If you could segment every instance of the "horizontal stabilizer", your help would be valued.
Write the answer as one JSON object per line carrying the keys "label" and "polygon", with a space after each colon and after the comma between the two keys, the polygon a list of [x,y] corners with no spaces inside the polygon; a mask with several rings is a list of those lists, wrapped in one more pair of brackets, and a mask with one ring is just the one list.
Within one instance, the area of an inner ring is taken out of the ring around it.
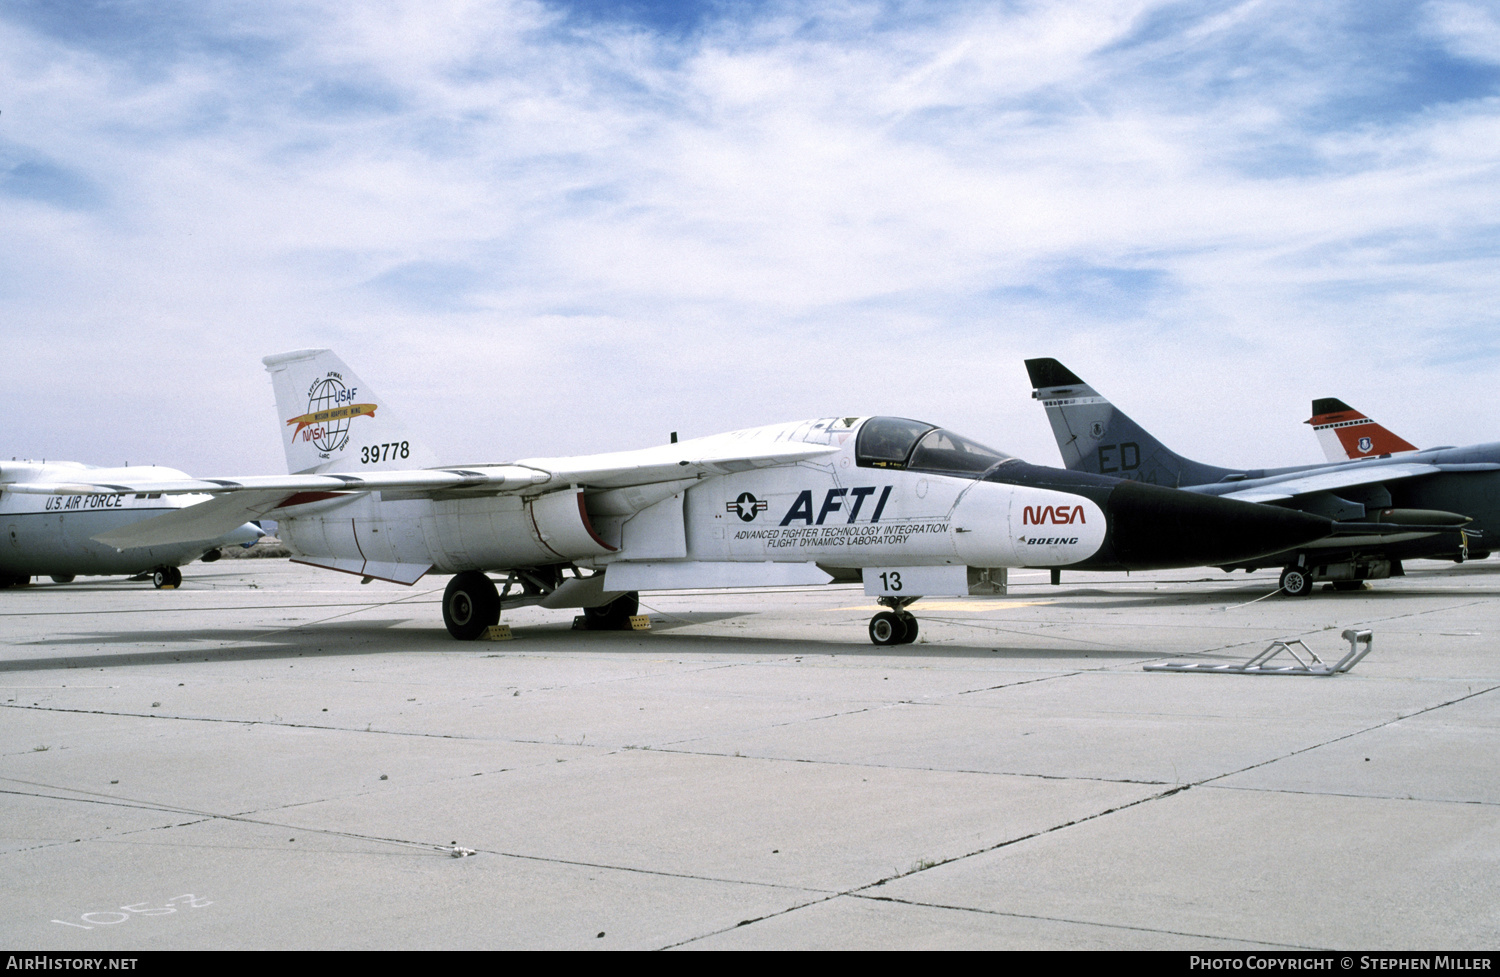
{"label": "horizontal stabilizer", "polygon": [[92,538],[120,550],[141,547],[196,542],[210,542],[216,540],[247,522],[258,518],[277,507],[287,494],[283,490],[247,492],[215,498],[158,516],[132,523]]}

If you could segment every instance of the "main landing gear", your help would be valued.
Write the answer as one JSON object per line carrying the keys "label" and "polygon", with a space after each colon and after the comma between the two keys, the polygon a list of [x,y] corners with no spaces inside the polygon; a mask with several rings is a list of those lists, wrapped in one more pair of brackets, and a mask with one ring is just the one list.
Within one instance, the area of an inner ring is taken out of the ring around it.
{"label": "main landing gear", "polygon": [[[458,640],[475,640],[499,621],[502,609],[541,604],[565,584],[572,586],[594,579],[590,577],[567,577],[559,567],[539,567],[510,570],[502,592],[484,572],[466,571],[455,575],[448,584],[443,599],[444,622],[450,634]],[[583,607],[584,630],[629,630],[629,620],[639,609],[638,594],[629,591],[602,605]],[[578,607],[577,603],[565,603],[560,606]]]}
{"label": "main landing gear", "polygon": [[493,583],[484,573],[477,571],[466,571],[453,576],[446,588],[443,600],[444,622],[450,634],[458,640],[475,640],[489,627],[498,623],[501,610],[500,597]]}
{"label": "main landing gear", "polygon": [[173,567],[163,567],[153,571],[151,579],[155,588],[160,589],[175,589],[181,586],[183,578],[180,569]]}
{"label": "main landing gear", "polygon": [[878,646],[888,646],[910,644],[916,640],[919,630],[918,619],[904,608],[919,598],[915,597],[904,597],[900,598],[882,597],[877,602],[892,609],[877,613],[870,619],[869,632],[871,642]]}
{"label": "main landing gear", "polygon": [[629,619],[639,612],[638,592],[629,592],[602,606],[584,608],[585,630],[628,630],[630,625]]}

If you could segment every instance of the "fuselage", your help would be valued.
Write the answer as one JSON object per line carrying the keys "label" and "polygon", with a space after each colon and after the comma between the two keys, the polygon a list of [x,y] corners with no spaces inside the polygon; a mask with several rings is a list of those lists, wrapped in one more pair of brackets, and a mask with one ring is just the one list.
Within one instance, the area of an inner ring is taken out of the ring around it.
{"label": "fuselage", "polygon": [[[671,482],[600,489],[585,485],[532,498],[517,494],[448,499],[384,497],[379,492],[326,497],[277,512],[279,537],[299,555],[321,565],[409,583],[415,567],[441,573],[568,563],[597,569],[624,562],[814,564],[835,570],[898,566],[1139,568],[1212,564],[1232,553],[1267,552],[1326,532],[1326,520],[1291,512],[1026,464],[935,427],[897,418],[829,418],[719,436],[821,444],[836,449],[818,460]],[[513,463],[547,468],[546,458]]]}
{"label": "fuselage", "polygon": [[253,542],[260,534],[254,527],[245,527],[220,539],[119,550],[94,540],[95,535],[204,501],[207,496],[111,492],[88,492],[66,495],[25,494],[5,491],[6,482],[124,482],[189,476],[175,470],[157,467],[97,468],[73,462],[7,462],[0,467],[0,575],[51,575],[58,576],[135,574],[161,567],[177,567],[202,556],[210,545]]}
{"label": "fuselage", "polygon": [[[1460,513],[1472,519],[1465,527],[1476,549],[1491,550],[1500,536],[1500,442],[1458,447],[1440,447],[1339,463],[1235,472],[1224,480],[1184,487],[1203,494],[1222,495],[1262,485],[1274,485],[1277,479],[1367,471],[1376,479],[1381,468],[1417,464],[1443,467],[1440,471],[1361,486],[1333,490],[1332,494],[1361,504],[1370,511],[1386,508]],[[1381,549],[1396,558],[1449,557],[1460,550],[1459,541],[1451,535],[1381,545]]]}

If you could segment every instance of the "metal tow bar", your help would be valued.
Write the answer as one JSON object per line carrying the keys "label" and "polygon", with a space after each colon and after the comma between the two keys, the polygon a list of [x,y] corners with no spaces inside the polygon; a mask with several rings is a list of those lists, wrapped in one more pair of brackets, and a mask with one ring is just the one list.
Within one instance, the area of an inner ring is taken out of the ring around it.
{"label": "metal tow bar", "polygon": [[[1149,664],[1142,667],[1147,671],[1196,672],[1222,674],[1256,674],[1330,677],[1343,672],[1348,672],[1373,649],[1373,631],[1367,630],[1346,629],[1341,636],[1351,644],[1348,653],[1334,665],[1328,665],[1300,639],[1274,641],[1263,650],[1242,664],[1177,663]],[[1284,651],[1297,664],[1268,664]]]}

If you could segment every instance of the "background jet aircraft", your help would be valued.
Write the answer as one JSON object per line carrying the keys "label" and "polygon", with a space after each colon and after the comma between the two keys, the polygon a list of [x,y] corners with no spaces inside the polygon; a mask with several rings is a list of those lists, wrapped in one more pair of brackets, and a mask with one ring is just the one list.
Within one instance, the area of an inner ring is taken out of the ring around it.
{"label": "background jet aircraft", "polygon": [[[444,621],[453,637],[472,640],[497,621],[502,608],[528,604],[583,608],[591,626],[617,627],[638,609],[637,590],[864,582],[866,592],[890,609],[872,617],[869,636],[877,644],[901,644],[917,638],[917,621],[905,608],[920,596],[1002,593],[1009,566],[1141,569],[1232,563],[1317,540],[1333,528],[1322,516],[1195,495],[1114,478],[1032,466],[930,424],[893,417],[836,417],[758,428],[621,453],[423,469],[428,451],[331,350],[306,350],[268,357],[290,475],[203,480],[155,479],[133,483],[131,492],[212,492],[209,502],[99,536],[112,545],[171,542],[264,515],[278,519],[278,535],[302,563],[410,585],[429,572],[454,574],[443,599]],[[485,571],[506,575],[499,592]]]}
{"label": "background jet aircraft", "polygon": [[1193,492],[1315,513],[1341,522],[1341,532],[1266,556],[1217,564],[1227,569],[1283,566],[1281,586],[1289,596],[1310,594],[1315,580],[1331,580],[1340,590],[1360,587],[1360,581],[1402,574],[1402,558],[1466,559],[1489,556],[1488,550],[1470,549],[1470,539],[1487,539],[1484,533],[1500,530],[1500,444],[1438,448],[1335,464],[1252,470],[1221,468],[1189,460],[1172,452],[1055,359],[1026,360],[1036,399],[1044,405],[1067,469],[1189,489]]}
{"label": "background jet aircraft", "polygon": [[1327,459],[1332,463],[1418,450],[1416,447],[1336,398],[1320,398],[1312,402],[1312,418],[1303,423],[1312,425]]}
{"label": "background jet aircraft", "polygon": [[[142,544],[119,550],[92,537],[206,501],[207,495],[169,495],[130,491],[118,483],[151,480],[189,478],[184,472],[157,467],[97,468],[74,462],[27,462],[0,463],[0,525],[5,535],[0,541],[0,587],[24,585],[35,575],[49,575],[57,582],[69,582],[78,575],[136,575],[150,572],[157,588],[177,587],[183,578],[178,567],[200,558],[210,562],[218,558],[220,546],[252,543],[265,533],[252,524],[234,525],[170,543]],[[73,488],[45,496],[13,491],[16,483]]]}

